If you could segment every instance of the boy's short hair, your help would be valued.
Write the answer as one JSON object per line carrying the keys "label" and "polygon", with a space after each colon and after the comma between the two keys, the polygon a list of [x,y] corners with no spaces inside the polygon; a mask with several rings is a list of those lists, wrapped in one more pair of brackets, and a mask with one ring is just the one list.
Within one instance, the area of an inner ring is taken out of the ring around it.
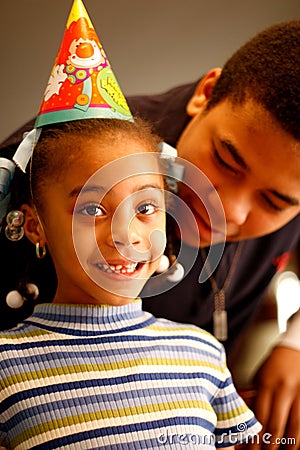
{"label": "boy's short hair", "polygon": [[295,138],[300,139],[300,31],[300,20],[295,20],[274,25],[261,32],[237,50],[225,64],[221,75],[215,86],[207,106],[207,111],[225,99],[229,99],[234,104],[241,104],[246,100],[250,98],[257,102],[273,115],[280,124],[282,128]]}

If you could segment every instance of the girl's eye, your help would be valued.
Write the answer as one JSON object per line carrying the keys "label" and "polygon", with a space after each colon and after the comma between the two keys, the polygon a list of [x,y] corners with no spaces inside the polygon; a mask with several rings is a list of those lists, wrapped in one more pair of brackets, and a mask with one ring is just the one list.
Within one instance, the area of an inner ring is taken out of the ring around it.
{"label": "girl's eye", "polygon": [[137,213],[139,214],[146,215],[150,215],[156,212],[157,208],[157,206],[151,203],[147,203],[140,205],[137,209]]}
{"label": "girl's eye", "polygon": [[88,205],[82,208],[81,211],[82,214],[90,216],[95,217],[103,216],[105,213],[104,209],[99,205],[95,204],[90,204],[92,205]]}

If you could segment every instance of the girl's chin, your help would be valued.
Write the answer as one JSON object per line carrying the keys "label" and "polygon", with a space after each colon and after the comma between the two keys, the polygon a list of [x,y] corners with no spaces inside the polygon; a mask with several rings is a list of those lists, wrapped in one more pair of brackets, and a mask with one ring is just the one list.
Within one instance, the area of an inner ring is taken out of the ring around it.
{"label": "girl's chin", "polygon": [[[130,277],[112,274],[104,275],[99,276],[99,273],[92,273],[88,275],[90,279],[93,283],[92,289],[93,295],[97,302],[103,303],[101,299],[105,299],[105,303],[107,303],[106,299],[111,300],[115,303],[121,303],[123,304],[128,303],[139,296],[140,293],[147,280],[144,278]],[[95,285],[99,287],[95,291]],[[110,300],[109,304],[113,303]]]}

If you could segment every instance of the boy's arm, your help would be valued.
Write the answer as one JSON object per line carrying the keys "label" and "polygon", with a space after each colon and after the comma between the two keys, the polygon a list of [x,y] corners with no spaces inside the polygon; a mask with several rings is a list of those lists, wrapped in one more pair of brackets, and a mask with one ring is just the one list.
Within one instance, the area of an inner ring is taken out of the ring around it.
{"label": "boy's arm", "polygon": [[[283,442],[282,438],[290,438],[290,445],[285,448],[294,449],[300,448],[300,311],[298,311],[289,322],[287,331],[281,336],[277,345],[260,368],[255,377],[255,383],[257,387],[257,395],[254,408],[257,419],[263,424],[263,429],[262,433],[269,433],[272,441],[272,449],[277,450],[280,446],[280,441]],[[248,447],[254,449],[263,448],[263,445],[256,445]]]}

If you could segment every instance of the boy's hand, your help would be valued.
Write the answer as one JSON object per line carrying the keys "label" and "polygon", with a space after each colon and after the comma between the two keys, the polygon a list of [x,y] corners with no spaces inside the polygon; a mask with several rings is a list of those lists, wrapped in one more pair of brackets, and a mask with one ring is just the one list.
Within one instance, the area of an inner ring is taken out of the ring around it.
{"label": "boy's hand", "polygon": [[247,445],[249,449],[267,449],[277,450],[282,443],[282,448],[292,450],[300,448],[300,351],[285,347],[276,347],[260,368],[256,375],[254,380],[257,390],[257,396],[253,407],[256,417],[263,424],[263,429],[260,435],[259,444]]}

